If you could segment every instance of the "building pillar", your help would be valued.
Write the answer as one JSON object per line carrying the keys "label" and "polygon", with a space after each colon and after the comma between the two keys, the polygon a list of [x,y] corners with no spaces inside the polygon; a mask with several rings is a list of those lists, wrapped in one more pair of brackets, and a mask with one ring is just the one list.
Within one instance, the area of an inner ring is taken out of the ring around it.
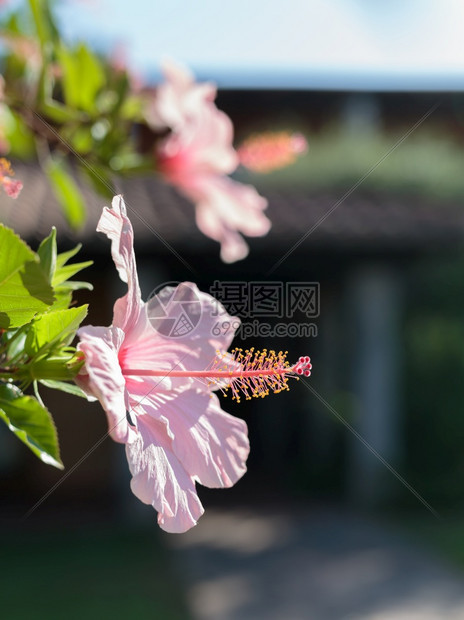
{"label": "building pillar", "polygon": [[[369,445],[375,450],[391,465],[397,468],[402,450],[402,429],[400,387],[399,381],[401,358],[401,288],[399,272],[382,265],[370,265],[357,269],[349,279],[348,297],[350,308],[348,327],[352,336],[347,358],[353,396],[353,418],[349,421]],[[360,440],[349,433],[347,490],[349,498],[356,504],[373,505],[386,501],[397,483],[393,475],[385,466]]]}

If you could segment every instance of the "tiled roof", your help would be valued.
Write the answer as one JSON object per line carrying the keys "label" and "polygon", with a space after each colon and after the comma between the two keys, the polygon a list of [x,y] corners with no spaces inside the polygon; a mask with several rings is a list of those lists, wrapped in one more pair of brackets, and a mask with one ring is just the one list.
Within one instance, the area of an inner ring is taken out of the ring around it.
{"label": "tiled roof", "polygon": [[[359,189],[339,204],[341,195],[332,194],[311,194],[272,191],[268,196],[269,206],[267,213],[273,224],[271,231],[265,239],[251,239],[250,243],[256,246],[256,251],[278,248],[285,249],[313,229],[310,238],[313,247],[349,247],[391,250],[410,247],[426,249],[430,245],[452,245],[464,242],[464,205],[444,204],[406,196],[393,196],[385,194],[365,195]],[[180,250],[214,249],[213,243],[202,235],[195,226],[193,206],[172,188],[154,176],[120,180],[117,191],[124,194],[135,232],[138,247],[148,249],[154,246],[161,252],[164,246],[156,237],[160,237]],[[110,201],[97,195],[86,182],[79,181],[88,210],[88,218],[82,231],[75,233],[69,229],[46,178],[38,167],[15,164],[16,176],[25,183],[19,199],[13,200],[0,192],[0,219],[26,239],[33,242],[44,237],[53,225],[57,227],[60,239],[90,242],[96,238],[95,228],[103,206]]]}

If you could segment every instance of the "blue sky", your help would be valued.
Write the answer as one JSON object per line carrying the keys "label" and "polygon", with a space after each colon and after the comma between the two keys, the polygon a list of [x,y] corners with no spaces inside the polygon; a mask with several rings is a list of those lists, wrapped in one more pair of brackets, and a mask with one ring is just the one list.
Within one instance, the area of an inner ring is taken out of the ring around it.
{"label": "blue sky", "polygon": [[189,64],[199,76],[215,79],[222,86],[365,88],[464,88],[464,0],[452,0],[279,0],[76,0],[59,3],[59,15],[67,35],[73,38],[87,38],[102,49],[119,43],[126,45],[130,65],[141,73],[155,77],[160,58],[169,56]]}

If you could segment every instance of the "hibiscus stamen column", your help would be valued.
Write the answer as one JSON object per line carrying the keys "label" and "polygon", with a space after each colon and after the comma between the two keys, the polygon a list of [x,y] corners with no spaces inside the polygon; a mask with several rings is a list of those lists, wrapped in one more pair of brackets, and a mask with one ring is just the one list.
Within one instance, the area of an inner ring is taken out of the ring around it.
{"label": "hibiscus stamen column", "polygon": [[167,371],[147,369],[138,369],[122,368],[123,375],[163,377],[167,376],[192,378],[207,382],[211,385],[215,385],[225,392],[230,389],[234,400],[240,402],[241,392],[248,401],[253,397],[264,397],[271,392],[276,393],[289,389],[288,384],[288,378],[303,376],[310,377],[312,365],[309,356],[301,356],[295,364],[290,365],[286,358],[287,352],[264,351],[256,351],[252,348],[248,350],[236,349],[229,354],[216,357],[210,367],[204,370],[174,370]]}

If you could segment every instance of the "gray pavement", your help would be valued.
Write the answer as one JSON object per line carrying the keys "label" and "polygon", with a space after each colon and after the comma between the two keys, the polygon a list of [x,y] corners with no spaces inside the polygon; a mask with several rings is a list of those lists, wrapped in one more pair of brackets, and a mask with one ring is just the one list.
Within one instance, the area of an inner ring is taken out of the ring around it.
{"label": "gray pavement", "polygon": [[175,551],[174,556],[184,580],[193,617],[199,620],[464,620],[464,575],[446,565],[434,556],[411,545],[406,539],[362,518],[332,510],[291,510],[279,512],[243,510],[229,511],[208,509],[199,524],[187,534],[169,537],[169,543]]}

